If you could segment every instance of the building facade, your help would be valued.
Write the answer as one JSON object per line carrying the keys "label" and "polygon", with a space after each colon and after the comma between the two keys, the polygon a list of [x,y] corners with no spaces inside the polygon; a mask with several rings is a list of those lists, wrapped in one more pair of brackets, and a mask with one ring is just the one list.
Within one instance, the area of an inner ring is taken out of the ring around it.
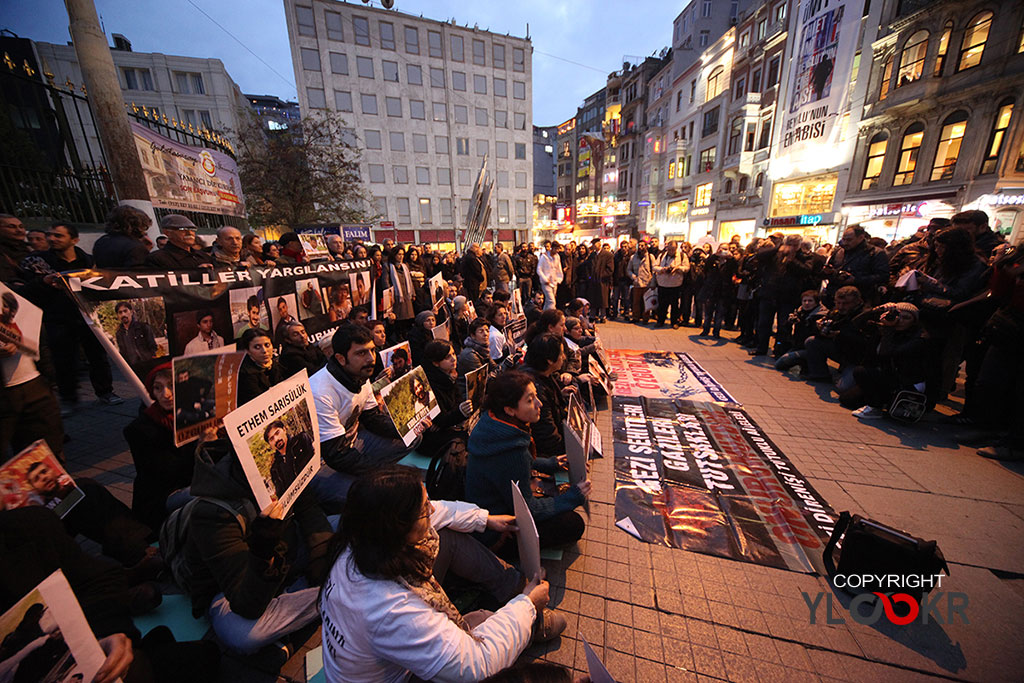
{"label": "building facade", "polygon": [[338,112],[344,117],[359,147],[365,188],[372,199],[368,210],[380,221],[394,222],[385,235],[406,241],[438,243],[443,249],[455,247],[464,228],[474,185],[484,161],[494,182],[490,226],[505,243],[527,241],[532,221],[532,48],[530,40],[366,6],[330,0],[285,0],[289,37],[303,117],[319,112]]}
{"label": "building facade", "polygon": [[271,132],[285,130],[298,123],[301,117],[298,103],[284,100],[272,95],[261,95],[247,94],[243,95],[249,103],[253,111],[259,119],[264,130]]}

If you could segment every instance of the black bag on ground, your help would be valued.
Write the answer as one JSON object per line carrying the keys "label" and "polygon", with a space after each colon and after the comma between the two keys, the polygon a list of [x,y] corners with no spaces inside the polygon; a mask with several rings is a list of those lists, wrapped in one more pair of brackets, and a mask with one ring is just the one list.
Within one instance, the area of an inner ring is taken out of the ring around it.
{"label": "black bag on ground", "polygon": [[[935,541],[926,541],[884,524],[847,512],[842,512],[830,539],[823,552],[823,560],[833,587],[836,575],[866,575],[933,576],[943,573],[949,576],[949,569],[942,553]],[[923,593],[930,591],[933,587],[929,585],[916,588],[896,588],[877,592],[903,592],[919,599]],[[841,589],[850,594],[873,592],[871,585],[861,589],[845,585]],[[842,541],[837,565],[833,556],[841,537]]]}
{"label": "black bag on ground", "polygon": [[463,438],[459,437],[451,440],[438,451],[431,460],[426,476],[425,483],[428,495],[432,500],[464,500],[466,469],[468,456],[467,443]]}

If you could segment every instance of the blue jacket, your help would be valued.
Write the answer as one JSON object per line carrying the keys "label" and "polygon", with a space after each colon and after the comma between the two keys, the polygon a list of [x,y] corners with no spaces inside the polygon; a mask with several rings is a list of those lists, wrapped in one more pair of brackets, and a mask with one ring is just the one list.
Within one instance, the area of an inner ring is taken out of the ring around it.
{"label": "blue jacket", "polygon": [[566,492],[553,497],[535,498],[530,488],[531,470],[553,472],[557,467],[557,458],[535,458],[532,437],[528,431],[517,425],[484,412],[469,438],[465,487],[466,499],[493,514],[514,514],[514,510],[510,482],[516,481],[535,520],[542,521],[574,509],[586,501],[575,484]]}

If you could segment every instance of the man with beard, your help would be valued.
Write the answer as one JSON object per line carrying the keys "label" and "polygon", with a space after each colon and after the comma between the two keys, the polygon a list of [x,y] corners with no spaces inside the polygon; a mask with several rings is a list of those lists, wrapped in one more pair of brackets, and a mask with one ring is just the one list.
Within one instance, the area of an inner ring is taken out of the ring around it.
{"label": "man with beard", "polygon": [[51,509],[60,504],[62,500],[75,490],[75,486],[70,476],[56,471],[42,461],[38,461],[31,464],[26,471],[26,478],[34,491],[28,496],[32,504],[40,505]]}
{"label": "man with beard", "polygon": [[270,470],[271,480],[274,486],[276,495],[280,498],[296,478],[312,457],[314,451],[311,437],[302,431],[289,437],[284,421],[274,420],[264,429],[264,439],[275,451],[274,457]]}
{"label": "man with beard", "polygon": [[115,308],[115,312],[121,324],[118,328],[115,337],[120,352],[130,366],[134,369],[143,366],[149,361],[155,358],[158,350],[153,330],[149,325],[135,318],[135,311],[128,301],[120,301]]}
{"label": "man with beard", "polygon": [[261,317],[261,307],[259,299],[256,295],[250,295],[246,302],[246,308],[247,322],[238,332],[239,337],[249,329],[263,329],[266,327],[262,324]]}

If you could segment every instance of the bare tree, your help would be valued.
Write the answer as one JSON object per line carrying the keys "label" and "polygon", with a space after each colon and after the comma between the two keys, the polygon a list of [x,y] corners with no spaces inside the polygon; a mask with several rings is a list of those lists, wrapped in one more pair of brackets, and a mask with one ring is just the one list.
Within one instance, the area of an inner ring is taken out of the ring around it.
{"label": "bare tree", "polygon": [[295,225],[330,222],[361,222],[366,220],[367,195],[364,191],[359,170],[359,151],[354,145],[354,133],[337,113],[331,112],[312,115],[284,130],[266,131],[254,115],[238,134],[239,144],[238,164],[241,183],[245,194],[250,223],[254,225]]}

